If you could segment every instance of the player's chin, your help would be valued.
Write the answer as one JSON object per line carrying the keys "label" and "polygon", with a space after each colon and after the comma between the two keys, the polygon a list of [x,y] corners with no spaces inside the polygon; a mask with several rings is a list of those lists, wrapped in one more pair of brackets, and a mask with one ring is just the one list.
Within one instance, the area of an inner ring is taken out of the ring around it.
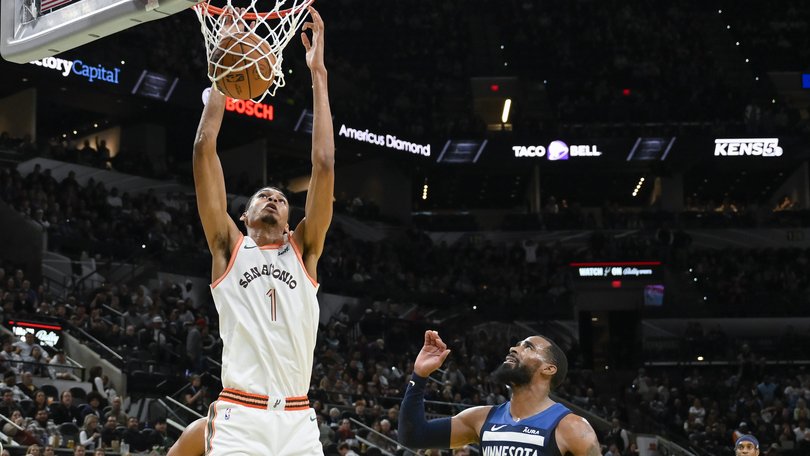
{"label": "player's chin", "polygon": [[263,224],[270,225],[277,225],[279,222],[278,214],[270,212],[265,212],[265,213],[261,215],[260,220]]}

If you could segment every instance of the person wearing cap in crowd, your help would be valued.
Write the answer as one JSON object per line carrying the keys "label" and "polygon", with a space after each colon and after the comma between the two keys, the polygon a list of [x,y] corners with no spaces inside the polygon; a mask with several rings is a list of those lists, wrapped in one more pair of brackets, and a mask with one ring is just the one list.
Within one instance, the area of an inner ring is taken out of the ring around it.
{"label": "person wearing cap in crowd", "polygon": [[759,456],[760,452],[759,447],[759,443],[757,438],[750,434],[746,434],[741,436],[736,440],[734,448],[735,454],[737,456]]}
{"label": "person wearing cap in crowd", "polygon": [[168,358],[171,348],[170,344],[168,343],[166,335],[163,329],[163,318],[159,315],[152,317],[150,327],[141,331],[140,338],[140,347],[150,352],[156,360],[169,360]]}

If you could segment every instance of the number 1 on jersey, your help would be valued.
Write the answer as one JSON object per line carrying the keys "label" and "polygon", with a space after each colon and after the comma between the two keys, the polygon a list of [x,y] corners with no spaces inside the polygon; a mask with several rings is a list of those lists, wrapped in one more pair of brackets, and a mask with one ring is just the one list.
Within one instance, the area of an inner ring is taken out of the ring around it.
{"label": "number 1 on jersey", "polygon": [[276,297],[275,288],[271,288],[266,294],[270,299],[271,305],[271,318],[272,322],[277,320],[276,315]]}

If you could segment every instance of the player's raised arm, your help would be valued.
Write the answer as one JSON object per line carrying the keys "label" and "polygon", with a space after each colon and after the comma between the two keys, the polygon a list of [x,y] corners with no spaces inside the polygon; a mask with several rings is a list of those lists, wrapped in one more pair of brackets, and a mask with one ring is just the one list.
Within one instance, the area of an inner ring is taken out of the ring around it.
{"label": "player's raised arm", "polygon": [[424,402],[424,391],[427,378],[433,372],[440,367],[451,352],[435,330],[425,332],[424,344],[414,363],[414,375],[403,398],[400,410],[398,434],[399,442],[408,448],[429,449],[460,448],[467,444],[478,442],[479,432],[491,408],[490,406],[475,407],[465,410],[451,418],[441,418],[427,421],[425,417]]}
{"label": "player's raised arm", "polygon": [[231,248],[239,233],[238,229],[227,213],[227,203],[223,171],[216,149],[216,143],[224,112],[225,98],[216,88],[212,87],[208,101],[203,111],[194,144],[193,161],[193,171],[198,209],[208,245],[213,257],[212,272],[212,280],[219,278],[225,271]]}
{"label": "player's raised arm", "polygon": [[[317,277],[316,272],[317,261],[322,252],[327,231],[331,222],[333,210],[334,178],[334,135],[328,95],[327,74],[324,62],[324,23],[317,11],[313,7],[308,7],[313,21],[303,24],[301,37],[306,51],[306,62],[311,71],[313,90],[312,174],[309,184],[305,208],[305,217],[295,230],[294,237],[303,246],[302,256],[307,270],[312,277]],[[311,40],[306,34],[305,30],[310,30],[312,34]]]}

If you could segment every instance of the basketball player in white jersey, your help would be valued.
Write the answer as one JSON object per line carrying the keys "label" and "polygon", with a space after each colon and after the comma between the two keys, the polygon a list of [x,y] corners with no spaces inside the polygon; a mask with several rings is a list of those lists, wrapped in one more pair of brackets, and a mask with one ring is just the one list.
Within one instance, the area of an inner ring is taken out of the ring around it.
{"label": "basketball player in white jersey", "polygon": [[[223,173],[216,149],[216,141],[223,116],[225,97],[214,87],[202,115],[194,146],[193,165],[198,208],[207,242],[213,257],[211,290],[219,315],[221,337],[223,341],[222,370],[223,391],[209,408],[205,432],[205,453],[210,456],[233,455],[300,455],[323,454],[315,415],[306,396],[310,383],[319,313],[317,298],[316,266],[324,245],[327,230],[331,222],[334,180],[334,141],[324,61],[324,24],[317,11],[309,7],[312,21],[303,25],[302,39],[312,80],[314,108],[312,143],[312,170],[305,207],[305,217],[292,232],[288,225],[289,206],[286,197],[276,188],[262,188],[252,196],[241,218],[248,233],[244,236],[228,215]],[[311,30],[312,40],[305,33]]]}

